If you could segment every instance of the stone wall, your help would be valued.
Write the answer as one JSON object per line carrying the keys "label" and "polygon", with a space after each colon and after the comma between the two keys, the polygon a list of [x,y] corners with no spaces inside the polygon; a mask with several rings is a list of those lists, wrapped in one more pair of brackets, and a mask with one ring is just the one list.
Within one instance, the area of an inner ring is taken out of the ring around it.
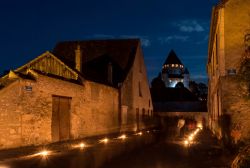
{"label": "stone wall", "polygon": [[[248,131],[249,129],[247,125],[250,105],[248,100],[245,95],[246,90],[248,84],[242,78],[242,74],[240,74],[241,62],[246,53],[245,36],[249,33],[250,25],[250,1],[240,0],[227,0],[224,5],[218,5],[215,9],[213,15],[213,20],[218,22],[212,22],[210,36],[210,40],[215,39],[209,43],[209,59],[208,63],[209,85],[208,103],[209,117],[209,125],[212,130],[217,136],[219,138],[223,138],[227,144],[231,139],[236,143],[240,140],[244,141],[250,137]],[[231,69],[236,70],[236,74],[232,76],[227,71]],[[248,129],[241,129],[246,128]]]}
{"label": "stone wall", "polygon": [[139,112],[139,129],[143,129],[149,126],[151,126],[144,122],[144,119],[151,116],[152,118],[153,107],[152,102],[151,95],[148,82],[147,75],[146,67],[144,62],[143,55],[141,47],[138,47],[136,54],[135,60],[133,66],[133,76],[132,80],[133,94],[132,92],[133,98],[133,105],[134,117],[136,114],[136,110],[140,111]]}
{"label": "stone wall", "polygon": [[233,68],[237,68],[237,66],[240,62],[240,60],[244,52],[245,48],[244,42],[244,38],[250,28],[250,1],[248,0],[229,0],[225,5],[225,17],[224,15],[225,21],[224,27],[225,29],[225,61],[226,69]]}
{"label": "stone wall", "polygon": [[[231,116],[230,117],[229,125],[230,124],[228,135],[232,138],[233,143],[237,143],[240,141],[246,142],[250,140],[250,107],[250,99],[248,91],[248,83],[241,79],[240,75],[236,75],[234,76],[228,76],[221,79],[222,83],[221,87],[223,95],[222,96],[222,108],[224,112],[224,116],[225,115]],[[223,126],[223,123],[220,125]]]}
{"label": "stone wall", "polygon": [[[83,86],[69,82],[41,75],[36,78],[36,81],[20,79],[0,90],[0,132],[1,136],[0,141],[0,148],[6,148],[22,146],[43,144],[52,142],[51,133],[52,103],[52,96],[54,95],[72,97],[70,109],[70,138],[73,139],[94,135],[110,133],[119,131],[118,116],[118,90],[107,86],[95,83],[89,81],[85,81]],[[30,89],[25,89],[28,85]]]}

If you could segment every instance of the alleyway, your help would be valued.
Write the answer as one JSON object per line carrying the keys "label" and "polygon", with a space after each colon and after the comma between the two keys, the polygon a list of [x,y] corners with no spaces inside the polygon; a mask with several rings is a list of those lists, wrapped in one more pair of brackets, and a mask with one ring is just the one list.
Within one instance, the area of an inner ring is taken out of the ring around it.
{"label": "alleyway", "polygon": [[[9,168],[27,167],[28,168],[50,167],[57,168],[80,168],[84,167],[89,168],[93,167],[114,168],[141,168],[139,167],[148,168],[191,168],[224,168],[229,167],[233,156],[229,155],[220,148],[215,139],[211,136],[211,132],[207,130],[202,130],[195,136],[192,144],[188,145],[184,145],[184,138],[176,138],[171,140],[158,131],[152,131],[149,133],[145,132],[142,136],[138,136],[132,135],[125,140],[113,140],[107,144],[97,144],[81,150],[76,149],[65,151],[60,151],[53,155],[45,157],[25,157],[17,159],[0,162],[0,167]],[[114,153],[120,153],[115,156]]]}
{"label": "alleyway", "polygon": [[183,144],[183,139],[177,139],[173,141],[169,141],[168,139],[162,140],[155,144],[151,146],[122,156],[110,162],[103,166],[104,167],[114,168],[118,167],[123,168],[136,168],[140,167],[147,168],[223,168],[230,167],[232,156],[223,152],[217,143],[216,139],[211,136],[211,132],[207,130],[200,132],[194,140],[194,144],[192,144],[188,147]]}

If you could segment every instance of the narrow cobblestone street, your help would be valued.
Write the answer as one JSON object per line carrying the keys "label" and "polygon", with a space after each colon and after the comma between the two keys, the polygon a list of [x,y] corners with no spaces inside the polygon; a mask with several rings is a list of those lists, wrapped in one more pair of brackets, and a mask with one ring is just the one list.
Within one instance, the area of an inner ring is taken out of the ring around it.
{"label": "narrow cobblestone street", "polygon": [[157,143],[150,146],[148,148],[144,148],[122,156],[110,162],[103,166],[103,168],[107,167],[112,168],[118,167],[125,168],[136,168],[140,167],[147,168],[200,168],[225,168],[230,167],[232,160],[233,156],[226,152],[222,150],[218,144],[218,141],[214,138],[209,130],[205,130],[200,132],[194,140],[194,143],[189,146],[185,146],[183,143],[183,138],[178,139],[171,141],[167,139],[162,139]]}
{"label": "narrow cobblestone street", "polygon": [[203,130],[197,133],[197,134],[189,145],[185,145],[184,142],[188,134],[182,138],[169,138],[164,132],[156,131],[146,132],[141,136],[130,135],[126,140],[121,140],[115,139],[106,144],[97,144],[81,150],[77,149],[69,150],[62,150],[52,155],[49,155],[45,158],[37,156],[35,157],[25,157],[17,159],[10,159],[5,162],[1,162],[0,167],[5,166],[7,168],[16,168],[20,167],[25,168],[41,167],[46,168],[50,167],[57,168],[84,168],[82,167],[90,168],[94,167],[113,168],[119,167],[120,168],[161,168],[165,167],[170,168],[225,168],[230,167],[233,157],[234,156],[225,151],[219,146],[218,141],[214,138],[209,130]]}

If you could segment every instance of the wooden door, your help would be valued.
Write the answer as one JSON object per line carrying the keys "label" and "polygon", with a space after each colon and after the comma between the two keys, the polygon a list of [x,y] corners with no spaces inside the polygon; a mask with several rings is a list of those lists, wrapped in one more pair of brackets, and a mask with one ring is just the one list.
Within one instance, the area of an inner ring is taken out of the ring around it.
{"label": "wooden door", "polygon": [[53,141],[57,141],[66,140],[70,138],[70,110],[71,98],[68,97],[54,96],[52,98],[52,139]]}

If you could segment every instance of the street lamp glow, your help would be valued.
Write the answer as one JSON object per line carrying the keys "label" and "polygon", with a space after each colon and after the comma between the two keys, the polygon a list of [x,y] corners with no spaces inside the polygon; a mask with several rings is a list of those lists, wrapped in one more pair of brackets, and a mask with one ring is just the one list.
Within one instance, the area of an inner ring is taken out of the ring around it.
{"label": "street lamp glow", "polygon": [[86,145],[84,143],[80,143],[79,146],[81,149],[85,147]]}
{"label": "street lamp glow", "polygon": [[139,135],[140,135],[140,136],[144,133],[140,132],[136,134]]}
{"label": "street lamp glow", "polygon": [[78,144],[72,145],[72,148],[78,148],[82,149],[88,146],[88,145],[83,142],[81,142]]}
{"label": "street lamp glow", "polygon": [[46,150],[44,150],[40,152],[35,155],[39,155],[43,157],[47,157],[48,156],[50,152]]}
{"label": "street lamp glow", "polygon": [[118,139],[120,139],[124,140],[128,137],[124,134],[118,137]]}
{"label": "street lamp glow", "polygon": [[188,145],[189,143],[188,139],[187,141],[186,139],[184,142],[184,145]]}
{"label": "street lamp glow", "polygon": [[197,126],[199,129],[202,129],[203,127],[201,123],[198,123]]}
{"label": "street lamp glow", "polygon": [[104,144],[108,143],[109,139],[107,138],[103,138],[105,139],[102,139],[98,142],[102,143],[106,143]]}

